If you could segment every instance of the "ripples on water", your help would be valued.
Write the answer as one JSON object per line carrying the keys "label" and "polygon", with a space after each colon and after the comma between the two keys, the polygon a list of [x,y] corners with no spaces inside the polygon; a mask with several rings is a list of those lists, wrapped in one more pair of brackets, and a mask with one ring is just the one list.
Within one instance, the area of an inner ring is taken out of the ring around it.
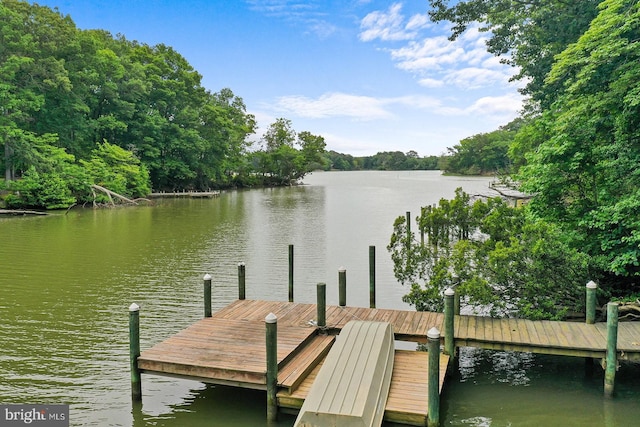
{"label": "ripples on water", "polygon": [[[295,301],[314,302],[316,283],[327,282],[328,303],[337,304],[337,268],[347,268],[347,305],[368,306],[368,247],[375,244],[378,307],[385,308],[408,308],[400,299],[407,290],[395,283],[386,247],[395,218],[410,210],[415,217],[421,206],[435,203],[442,197],[452,198],[456,187],[462,186],[472,194],[486,194],[488,179],[442,177],[435,173],[369,173],[312,175],[304,187],[228,192],[216,199],[160,201],[153,206],[105,210],[76,210],[46,217],[0,218],[0,333],[3,339],[0,349],[0,403],[70,403],[72,426],[225,426],[250,427],[266,425],[264,392],[224,388],[185,380],[143,375],[143,406],[131,407],[128,346],[128,306],[133,302],[140,304],[141,346],[147,349],[202,317],[202,276],[208,272],[214,277],[213,309],[222,308],[237,297],[237,263],[246,262],[248,298],[286,300],[288,292],[288,244],[295,244]],[[445,425],[501,426],[556,425],[603,425],[604,410],[599,367],[593,379],[585,381],[580,362],[511,353],[464,350],[459,370],[447,384],[441,413]],[[640,418],[637,408],[637,370],[627,370],[625,378],[618,381],[620,397],[607,404],[615,409],[617,425]],[[556,414],[565,424],[538,415],[542,411]],[[294,417],[283,416],[278,426],[291,427]],[[568,413],[587,424],[571,424]]]}

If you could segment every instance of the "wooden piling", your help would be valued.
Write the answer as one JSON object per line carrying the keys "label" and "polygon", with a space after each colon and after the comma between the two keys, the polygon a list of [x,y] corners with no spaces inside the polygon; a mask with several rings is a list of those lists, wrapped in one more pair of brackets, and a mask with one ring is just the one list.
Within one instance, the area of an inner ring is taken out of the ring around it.
{"label": "wooden piling", "polygon": [[246,267],[244,262],[240,262],[238,265],[238,300],[246,300]]}
{"label": "wooden piling", "polygon": [[277,420],[277,378],[278,372],[277,349],[277,318],[274,313],[270,313],[265,317],[266,335],[266,364],[267,408],[267,422],[273,422]]}
{"label": "wooden piling", "polygon": [[454,316],[455,310],[454,305],[455,293],[452,288],[447,288],[444,293],[445,299],[444,311],[445,347],[444,353],[451,357],[455,357],[454,327]]}
{"label": "wooden piling", "polygon": [[369,248],[369,275],[370,289],[369,294],[370,304],[370,308],[376,308],[376,280],[375,265],[376,259],[375,250],[375,246],[371,245]]}
{"label": "wooden piling", "polygon": [[289,278],[288,301],[293,303],[294,299],[294,245],[290,243],[289,248]]}
{"label": "wooden piling", "polygon": [[411,215],[410,211],[407,211],[406,214],[406,220],[407,246],[410,246],[411,242]]}
{"label": "wooden piling", "polygon": [[605,397],[613,397],[614,392],[615,378],[617,367],[617,346],[618,324],[618,302],[609,302],[607,305],[607,347],[604,386],[604,391]]}
{"label": "wooden piling", "polygon": [[454,290],[455,291],[454,298],[454,315],[460,315],[461,299],[461,297],[460,292],[458,292]]}
{"label": "wooden piling", "polygon": [[130,352],[131,389],[132,395],[132,399],[134,402],[142,400],[141,375],[137,361],[140,354],[140,344],[139,321],[139,306],[133,302],[129,308],[129,330]]}
{"label": "wooden piling", "polygon": [[586,324],[595,324],[596,307],[596,298],[597,284],[593,281],[589,281],[586,285]]}
{"label": "wooden piling", "polygon": [[[589,281],[586,285],[586,299],[585,308],[586,318],[585,322],[588,324],[595,324],[596,306],[596,297],[597,285],[594,281]],[[592,357],[586,357],[585,360],[585,376],[590,379],[593,375],[594,367],[594,362]]]}
{"label": "wooden piling", "polygon": [[338,271],[339,293],[339,306],[343,307],[346,306],[346,270],[344,267],[340,267]]}
{"label": "wooden piling", "polygon": [[428,416],[427,423],[428,427],[439,427],[439,409],[440,405],[439,384],[439,372],[440,350],[440,332],[435,326],[427,332],[428,344]]}
{"label": "wooden piling", "polygon": [[320,327],[326,327],[326,283],[317,283],[317,325]]}
{"label": "wooden piling", "polygon": [[[420,224],[420,220],[418,223],[418,224],[420,231],[421,242],[421,246],[423,247],[425,242],[425,232],[424,227]],[[421,214],[420,218],[422,218],[424,216],[425,212],[425,208],[423,206],[421,209]]]}
{"label": "wooden piling", "polygon": [[204,286],[204,317],[212,317],[212,279],[211,275],[207,273],[203,276]]}

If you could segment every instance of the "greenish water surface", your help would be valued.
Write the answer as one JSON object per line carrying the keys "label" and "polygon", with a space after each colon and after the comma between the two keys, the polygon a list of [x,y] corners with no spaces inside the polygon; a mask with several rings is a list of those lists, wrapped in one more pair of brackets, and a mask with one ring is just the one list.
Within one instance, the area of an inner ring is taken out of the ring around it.
{"label": "greenish water surface", "polygon": [[[128,306],[134,301],[141,306],[141,347],[150,347],[202,317],[202,277],[206,272],[213,276],[213,309],[219,309],[237,298],[237,263],[246,262],[248,298],[286,301],[288,297],[288,244],[295,244],[295,300],[314,303],[316,282],[327,282],[328,304],[337,304],[337,269],[346,267],[348,280],[347,305],[368,306],[368,246],[376,245],[378,308],[409,308],[400,299],[407,290],[395,282],[386,248],[395,218],[409,211],[416,216],[421,206],[436,203],[441,197],[452,198],[457,186],[474,195],[489,194],[488,178],[443,177],[437,172],[350,172],[313,174],[299,187],[224,192],[219,198],[158,200],[151,206],[110,209],[78,209],[42,217],[0,217],[0,403],[69,403],[72,426],[265,426],[265,392],[244,390],[143,374],[143,404],[131,405],[128,364]],[[590,379],[584,375],[584,361],[577,359],[464,349],[459,368],[453,371],[444,391],[441,414],[445,426],[640,426],[640,389],[637,366],[623,365],[617,379],[617,397],[609,402],[602,397],[602,371],[598,368]],[[294,417],[282,415],[277,426],[293,426]]]}

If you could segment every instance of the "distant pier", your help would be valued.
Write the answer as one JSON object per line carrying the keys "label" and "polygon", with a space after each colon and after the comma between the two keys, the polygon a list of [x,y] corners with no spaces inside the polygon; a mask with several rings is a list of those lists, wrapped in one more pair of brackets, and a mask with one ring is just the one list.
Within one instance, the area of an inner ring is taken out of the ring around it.
{"label": "distant pier", "polygon": [[151,199],[158,198],[212,198],[220,196],[220,191],[208,191],[204,192],[192,191],[185,191],[181,192],[160,192],[152,193],[147,197]]}

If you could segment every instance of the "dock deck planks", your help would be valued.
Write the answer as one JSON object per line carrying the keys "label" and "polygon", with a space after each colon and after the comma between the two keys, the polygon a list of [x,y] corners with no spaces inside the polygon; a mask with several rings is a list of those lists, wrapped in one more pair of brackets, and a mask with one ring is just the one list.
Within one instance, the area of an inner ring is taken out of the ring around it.
{"label": "dock deck planks", "polygon": [[[265,317],[272,312],[278,317],[278,384],[281,389],[277,398],[283,407],[299,408],[319,366],[331,347],[335,334],[350,320],[388,321],[393,325],[396,340],[426,343],[426,332],[434,326],[443,332],[444,314],[438,313],[332,306],[327,307],[327,328],[317,328],[310,320],[317,318],[316,305],[295,303],[252,300],[237,300],[217,312],[210,318],[201,319],[175,335],[143,352],[138,359],[138,367],[143,372],[183,377],[201,381],[249,388],[266,389],[266,372]],[[479,316],[455,315],[454,322],[456,346],[470,346],[493,349],[600,358],[605,357],[607,332],[605,323],[588,324],[576,322],[533,321],[521,319],[496,319]],[[426,353],[397,349],[389,399],[385,419],[400,423],[424,425],[427,409],[426,381],[427,375]],[[621,322],[618,326],[618,353],[621,360],[640,361],[640,322]],[[441,383],[449,359],[444,355],[441,361]]]}

